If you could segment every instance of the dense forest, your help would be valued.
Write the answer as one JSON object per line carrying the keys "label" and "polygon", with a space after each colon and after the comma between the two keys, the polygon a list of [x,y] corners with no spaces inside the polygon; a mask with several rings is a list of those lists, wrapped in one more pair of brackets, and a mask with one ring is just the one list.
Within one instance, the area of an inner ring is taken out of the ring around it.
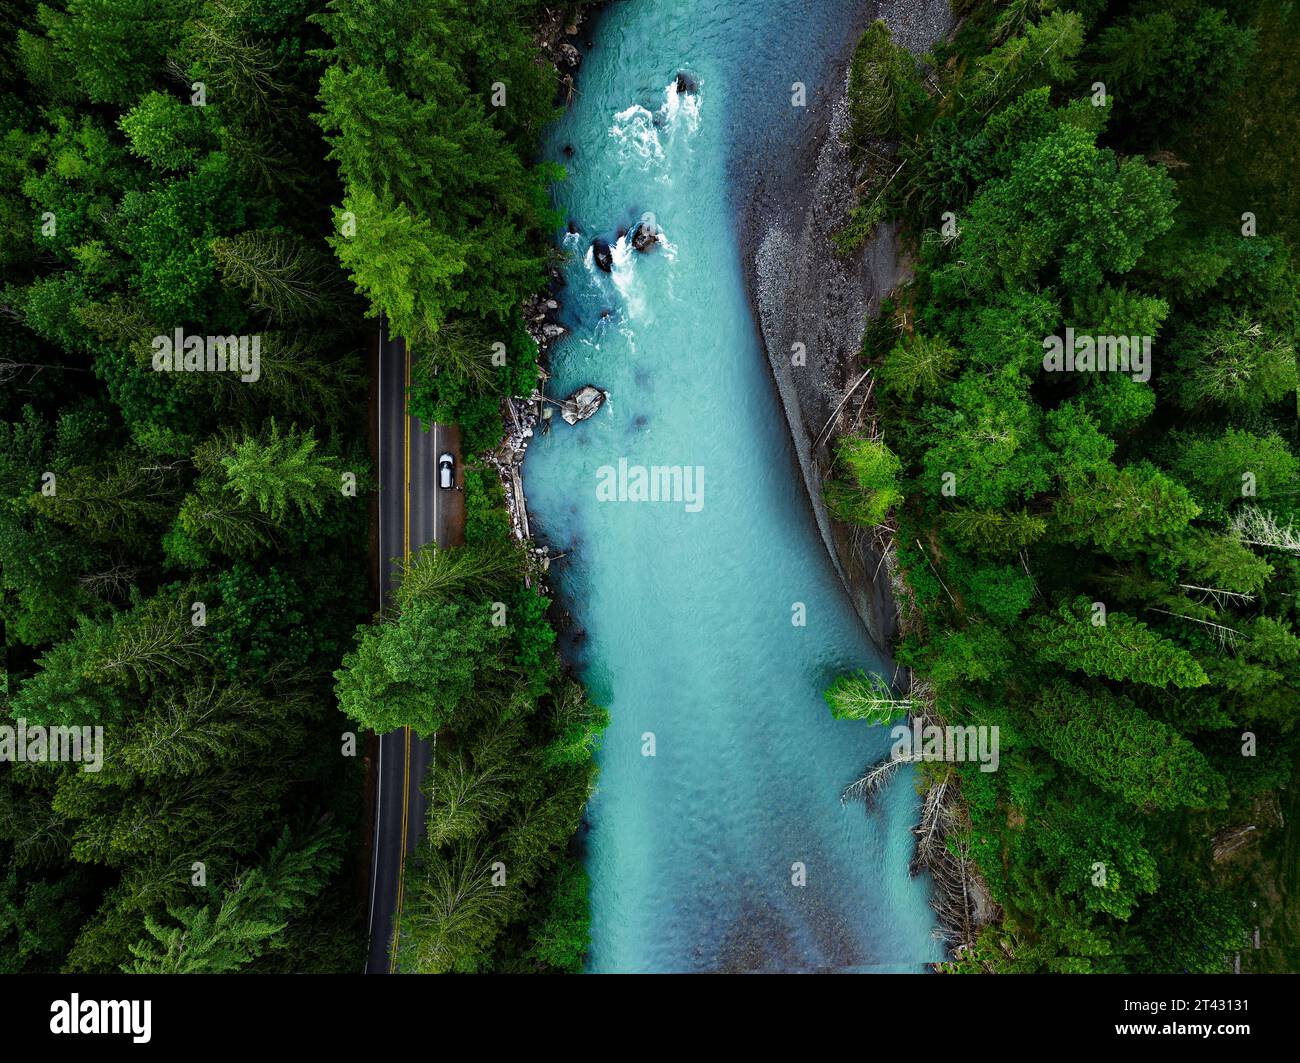
{"label": "dense forest", "polygon": [[[29,724],[102,725],[105,764],[96,774],[72,764],[16,763],[0,771],[0,858],[5,863],[0,962],[13,971],[354,969],[362,960],[362,930],[354,884],[363,772],[344,746],[349,726],[333,701],[331,673],[366,615],[367,459],[359,401],[364,401],[366,321],[327,245],[328,202],[341,195],[311,113],[322,67],[309,4],[71,3],[64,6],[5,4],[0,102],[4,112],[3,271],[0,537],[8,714]],[[256,381],[232,372],[156,372],[154,338],[183,334],[260,337]]]}
{"label": "dense forest", "polygon": [[[859,202],[836,239],[851,254],[885,219],[899,221],[916,273],[868,326],[861,357],[874,371],[877,430],[841,439],[826,499],[840,519],[879,529],[901,573],[898,662],[912,669],[911,690],[894,691],[872,675],[843,676],[827,694],[835,713],[887,721],[911,712],[932,723],[999,728],[1000,767],[923,762],[922,783],[961,789],[962,821],[946,845],[977,868],[1002,913],[957,950],[952,971],[1198,971],[1295,969],[1295,784],[1300,706],[1300,394],[1297,390],[1298,231],[1291,163],[1296,153],[1296,7],[1180,0],[1014,0],[1004,3],[961,2],[956,35],[917,63],[878,22],[863,35],[849,75],[853,146],[863,174]],[[1113,337],[1130,337],[1132,360],[1120,366],[1103,353]],[[1064,363],[1053,337],[1081,352]],[[1097,340],[1090,363],[1077,339]]]}
{"label": "dense forest", "polygon": [[[592,781],[591,749],[605,717],[560,670],[535,572],[510,532],[496,475],[477,463],[467,470],[467,546],[416,554],[381,622],[372,621],[367,579],[368,498],[375,484],[366,445],[367,356],[380,312],[409,339],[419,367],[416,408],[466,425],[467,459],[500,439],[499,395],[532,388],[536,356],[518,305],[546,279],[547,185],[558,173],[532,164],[541,125],[554,113],[558,81],[530,35],[541,6],[531,0],[60,0],[46,5],[13,0],[0,5],[0,101],[5,133],[0,194],[0,453],[5,715],[28,725],[102,726],[103,770],[32,761],[0,767],[0,967],[8,971],[356,971],[364,961],[364,727],[441,732],[427,847],[412,868],[401,962],[407,970],[576,969],[586,946],[586,875],[567,852]],[[454,659],[438,655],[431,631],[459,646]],[[507,867],[506,889],[491,881],[495,862]],[[490,360],[496,341],[508,346],[504,366]]]}
{"label": "dense forest", "polygon": [[[359,971],[364,955],[366,732],[437,734],[427,838],[409,868],[399,961],[405,971],[578,971],[588,942],[587,877],[574,847],[607,715],[561,667],[538,563],[513,536],[498,475],[481,457],[501,440],[501,396],[532,391],[538,354],[520,309],[549,282],[553,166],[536,163],[540,134],[560,106],[560,78],[535,39],[540,0],[0,0],[0,609],[4,723],[104,729],[101,770],[37,759],[0,765],[0,972]],[[849,76],[859,200],[836,239],[845,255],[895,221],[916,272],[867,326],[861,360],[874,374],[875,431],[841,438],[826,501],[837,518],[877,531],[897,566],[904,689],[864,674],[842,677],[827,694],[837,715],[998,727],[1000,765],[922,763],[921,782],[961,794],[960,823],[946,844],[985,881],[999,912],[953,956],[950,971],[1194,971],[1294,969],[1300,958],[1297,762],[1300,757],[1300,407],[1296,355],[1300,221],[1290,172],[1300,145],[1295,5],[1193,0],[958,0],[956,34],[918,62],[877,22],[862,35]],[[380,316],[411,344],[414,412],[463,428],[467,520],[465,546],[417,550],[380,617],[370,599],[367,361]],[[1134,339],[1125,371],[1050,360],[1052,338]]]}

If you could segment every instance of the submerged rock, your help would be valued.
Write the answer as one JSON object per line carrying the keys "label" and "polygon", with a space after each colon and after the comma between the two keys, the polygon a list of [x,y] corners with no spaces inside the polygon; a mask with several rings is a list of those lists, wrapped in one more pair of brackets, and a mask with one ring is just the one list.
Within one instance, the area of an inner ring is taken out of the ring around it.
{"label": "submerged rock", "polygon": [[592,416],[600,409],[607,397],[607,393],[591,385],[585,385],[574,392],[562,403],[561,417],[571,425]]}
{"label": "submerged rock", "polygon": [[613,263],[613,257],[610,245],[603,239],[598,237],[593,241],[592,248],[594,261],[596,266],[603,271],[608,273],[612,271]]}
{"label": "submerged rock", "polygon": [[685,72],[678,72],[676,79],[676,91],[681,94],[694,94],[697,90],[698,84],[693,76]]}

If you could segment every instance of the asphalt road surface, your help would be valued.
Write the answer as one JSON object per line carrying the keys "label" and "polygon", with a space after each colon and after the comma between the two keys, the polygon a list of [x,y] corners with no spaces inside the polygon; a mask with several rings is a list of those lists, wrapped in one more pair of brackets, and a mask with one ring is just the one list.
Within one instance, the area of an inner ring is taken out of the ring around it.
{"label": "asphalt road surface", "polygon": [[[459,433],[455,426],[435,424],[428,430],[407,409],[412,367],[404,340],[388,336],[385,323],[381,321],[378,379],[379,513],[379,574],[382,599],[387,603],[395,581],[395,564],[432,540],[444,547],[460,544],[463,538],[464,502]],[[370,888],[368,973],[396,972],[396,942],[402,916],[406,865],[425,830],[427,799],[421,789],[433,757],[434,742],[418,738],[408,727],[380,736]],[[438,488],[437,457],[450,452],[455,458],[455,488]]]}

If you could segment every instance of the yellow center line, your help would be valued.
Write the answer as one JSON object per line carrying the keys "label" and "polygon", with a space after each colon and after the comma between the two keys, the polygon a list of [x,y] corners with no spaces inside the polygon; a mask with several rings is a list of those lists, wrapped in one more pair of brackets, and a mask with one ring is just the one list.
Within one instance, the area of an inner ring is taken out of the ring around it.
{"label": "yellow center line", "polygon": [[[399,845],[399,869],[393,931],[393,942],[390,959],[390,973],[396,972],[400,937],[400,925],[404,896],[404,866],[409,816],[411,751],[411,730],[408,725],[404,730],[404,761],[401,830]],[[410,427],[409,394],[411,371],[409,348],[404,345],[404,355],[405,359],[403,405],[404,435],[404,487],[403,556],[404,564],[410,562],[410,493],[411,471],[410,450],[411,438]]]}

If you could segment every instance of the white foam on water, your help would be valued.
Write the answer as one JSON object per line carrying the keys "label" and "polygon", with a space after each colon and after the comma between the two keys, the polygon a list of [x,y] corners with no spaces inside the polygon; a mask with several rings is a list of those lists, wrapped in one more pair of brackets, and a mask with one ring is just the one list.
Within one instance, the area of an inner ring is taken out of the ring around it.
{"label": "white foam on water", "polygon": [[589,287],[596,288],[600,288],[600,276],[601,272],[595,263],[594,252],[594,245],[589,245],[583,256],[583,265]]}
{"label": "white foam on water", "polygon": [[618,141],[620,156],[625,161],[639,160],[642,169],[647,170],[664,160],[666,156],[662,134],[666,134],[670,143],[675,142],[679,131],[684,130],[689,135],[697,133],[700,122],[701,97],[698,90],[694,94],[678,93],[675,79],[664,89],[664,102],[654,113],[641,104],[634,104],[616,114],[608,132],[610,137]]}
{"label": "white foam on water", "polygon": [[698,131],[700,120],[700,105],[701,97],[697,86],[696,93],[682,93],[677,91],[675,78],[665,89],[665,100],[659,112],[664,126],[674,133],[683,128],[687,134],[693,134]]}
{"label": "white foam on water", "polygon": [[654,120],[654,115],[644,106],[635,104],[615,115],[614,123],[609,130],[609,136],[618,141],[620,157],[628,161],[638,156],[643,169],[648,169],[664,157],[664,152]]}
{"label": "white foam on water", "polygon": [[632,245],[630,234],[623,234],[611,248],[613,265],[610,276],[613,283],[623,300],[628,320],[647,322],[653,317],[647,314],[647,305],[643,284],[639,281],[636,271],[636,252]]}

